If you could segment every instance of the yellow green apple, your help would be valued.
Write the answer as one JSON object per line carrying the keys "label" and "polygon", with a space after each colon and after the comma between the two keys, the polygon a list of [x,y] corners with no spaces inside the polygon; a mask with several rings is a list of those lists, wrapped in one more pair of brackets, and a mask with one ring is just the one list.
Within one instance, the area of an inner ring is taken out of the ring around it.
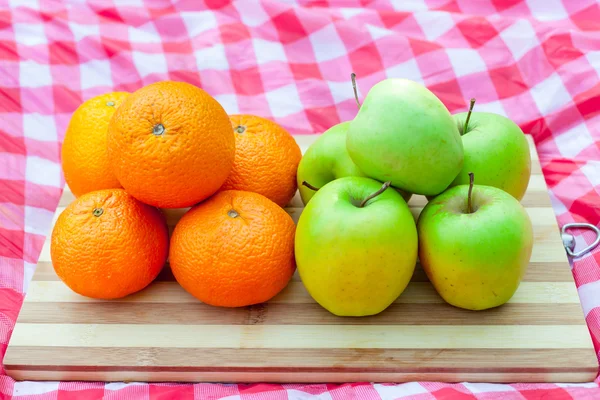
{"label": "yellow green apple", "polygon": [[377,314],[384,310],[404,291],[412,276],[416,262],[418,247],[416,224],[406,202],[398,192],[372,179],[364,177],[343,177],[327,183],[315,193],[299,218],[295,239],[295,254],[298,271],[306,289],[316,302],[332,313],[339,316],[363,316]]}
{"label": "yellow green apple", "polygon": [[458,185],[447,190],[429,202],[422,211],[418,219],[417,226],[419,238],[419,261],[435,289],[446,302],[457,307],[472,310],[482,310],[499,306],[510,300],[518,288],[526,270],[531,256],[533,241],[533,229],[529,216],[519,201],[505,191],[491,186],[475,185]]}

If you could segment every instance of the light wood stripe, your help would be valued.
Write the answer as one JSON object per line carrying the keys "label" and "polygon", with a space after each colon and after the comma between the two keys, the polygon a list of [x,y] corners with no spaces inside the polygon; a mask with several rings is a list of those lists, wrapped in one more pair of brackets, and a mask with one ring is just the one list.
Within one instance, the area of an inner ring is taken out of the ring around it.
{"label": "light wood stripe", "polygon": [[530,303],[509,303],[501,307],[479,313],[453,307],[445,303],[419,303],[415,304],[399,303],[393,304],[380,314],[362,318],[336,317],[315,303],[299,304],[267,303],[248,307],[225,310],[200,303],[170,303],[98,302],[93,304],[85,303],[60,302],[56,303],[30,303],[21,313],[18,320],[22,323],[67,324],[132,324],[231,325],[435,325],[470,324],[475,317],[479,325],[585,325],[581,317],[581,305],[574,303],[558,303],[552,305],[553,314],[547,313],[548,304]]}
{"label": "light wood stripe", "polygon": [[420,349],[503,348],[539,349],[546,348],[589,348],[591,340],[587,327],[583,325],[490,325],[486,326],[470,325],[455,326],[445,325],[432,326],[346,325],[187,325],[183,330],[179,325],[89,324],[36,324],[20,323],[15,328],[11,342],[12,346],[25,346],[110,347],[231,348],[346,348],[416,348]]}
{"label": "light wood stripe", "polygon": [[[528,267],[525,275],[523,279],[524,282],[573,282],[573,276],[571,270],[568,265],[563,262],[553,262],[537,263],[531,262]],[[58,281],[59,279],[55,272],[51,262],[47,261],[40,261],[36,267],[35,273],[31,280],[38,281]],[[155,282],[171,281],[175,281],[175,279],[167,262],[167,264],[156,279]],[[428,282],[429,280],[418,262],[412,280],[414,282]],[[293,275],[292,280],[296,281],[300,281],[300,277],[297,272]]]}
{"label": "light wood stripe", "polygon": [[[570,303],[579,304],[579,297],[573,283],[565,282],[522,282],[509,303],[528,303],[551,304]],[[111,302],[129,302],[152,303],[158,300],[163,303],[195,303],[199,301],[183,290],[177,282],[156,282],[139,292],[118,300],[111,300]],[[28,294],[25,303],[40,302],[96,302],[103,301],[80,296],[72,291],[60,281],[33,281],[30,285]],[[435,291],[431,284],[427,282],[411,282],[395,303],[408,304],[428,304],[443,303],[442,299]],[[294,304],[309,304],[314,302],[300,281],[291,281],[283,291],[269,302],[271,303]]]}

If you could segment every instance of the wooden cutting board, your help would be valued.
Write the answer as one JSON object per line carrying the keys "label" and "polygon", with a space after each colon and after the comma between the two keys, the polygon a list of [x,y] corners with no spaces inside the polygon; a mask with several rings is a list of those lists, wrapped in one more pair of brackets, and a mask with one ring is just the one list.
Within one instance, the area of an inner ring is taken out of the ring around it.
{"label": "wooden cutting board", "polygon": [[[533,142],[528,138],[532,149],[533,171],[528,191],[522,202],[533,220],[535,241],[531,262],[523,282],[511,301],[502,307],[480,312],[465,311],[446,304],[435,292],[419,266],[409,286],[394,304],[377,316],[358,318],[336,318],[316,304],[307,293],[297,274],[283,292],[267,304],[237,309],[220,309],[202,304],[180,288],[167,267],[154,283],[141,292],[119,301],[96,301],[73,294],[56,276],[51,263],[48,239],[45,244],[9,345],[4,362],[7,373],[17,380],[185,381],[288,382],[409,381],[413,380],[507,382],[587,382],[595,379],[598,368],[597,359],[585,321]],[[409,203],[416,217],[427,200],[415,195]],[[287,210],[297,220],[302,210],[298,195]],[[57,215],[74,199],[67,188],[60,202]],[[169,225],[174,225],[185,210],[168,210]],[[296,138],[304,151],[315,137],[301,136]]]}

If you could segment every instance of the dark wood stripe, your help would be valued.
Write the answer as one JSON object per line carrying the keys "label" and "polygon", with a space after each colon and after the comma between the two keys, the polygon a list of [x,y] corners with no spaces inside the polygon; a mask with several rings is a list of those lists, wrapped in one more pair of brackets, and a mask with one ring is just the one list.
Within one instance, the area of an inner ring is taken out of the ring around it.
{"label": "dark wood stripe", "polygon": [[[524,282],[570,282],[574,280],[570,269],[568,263],[564,262],[531,262],[524,277]],[[39,262],[32,280],[37,281],[58,281],[59,279],[54,270],[51,262]],[[169,266],[168,263],[156,279],[156,281],[176,281]],[[427,282],[428,278],[419,264],[418,264],[412,279],[413,282]],[[301,280],[297,272],[291,280],[297,281]]]}
{"label": "dark wood stripe", "polygon": [[201,303],[145,303],[123,302],[71,303],[67,302],[55,303],[41,303],[29,302],[22,310],[19,316],[19,323],[74,324],[168,324],[191,325],[450,325],[473,324],[475,320],[478,325],[584,325],[580,304],[561,303],[552,305],[552,313],[548,313],[548,304],[508,303],[501,307],[480,312],[470,311],[457,308],[444,303],[394,303],[380,314],[361,318],[338,317],[330,313],[315,303],[299,304],[268,303],[247,307],[226,310]]}
{"label": "dark wood stripe", "polygon": [[[83,348],[63,347],[31,347],[8,348],[5,369],[10,370],[85,371],[168,371],[229,372],[233,371],[308,372],[405,372],[409,373],[446,372],[462,372],[499,373],[522,372],[538,373],[543,372],[596,372],[599,366],[593,350],[579,349],[444,349],[437,350],[403,349],[248,349],[150,348],[115,348],[87,347]],[[57,354],[61,355],[60,364],[49,364],[48,360],[54,360]],[[95,365],[90,365],[88,360],[94,360]],[[548,364],[548,360],[556,361]],[[477,365],[472,364],[477,359]]]}

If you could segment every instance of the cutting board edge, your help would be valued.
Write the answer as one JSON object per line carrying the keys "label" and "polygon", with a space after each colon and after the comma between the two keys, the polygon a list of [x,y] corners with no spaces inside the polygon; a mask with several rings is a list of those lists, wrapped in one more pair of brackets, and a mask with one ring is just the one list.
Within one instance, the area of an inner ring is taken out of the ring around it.
{"label": "cutting board edge", "polygon": [[597,367],[591,367],[586,370],[575,372],[555,372],[551,371],[535,373],[526,371],[522,372],[501,374],[496,372],[484,373],[443,373],[433,372],[421,373],[417,372],[387,373],[353,372],[349,373],[323,372],[269,372],[265,371],[247,372],[188,372],[182,371],[144,372],[126,371],[122,370],[113,372],[91,371],[49,371],[37,370],[33,371],[13,370],[6,370],[10,377],[18,381],[74,381],[135,382],[186,382],[195,383],[199,382],[240,383],[340,383],[363,382],[386,383],[423,382],[437,382],[456,383],[461,382],[484,383],[545,383],[549,382],[572,383],[587,383],[592,382],[596,379],[598,372]]}
{"label": "cutting board edge", "polygon": [[[6,373],[16,380],[55,380],[132,381],[139,380],[153,382],[169,381],[204,382],[214,381],[216,376],[228,377],[216,381],[242,382],[249,376],[254,378],[250,382],[315,382],[327,375],[327,382],[346,382],[360,380],[387,382],[425,381],[430,379],[447,382],[455,380],[461,381],[502,383],[519,382],[571,382],[582,383],[594,381],[599,373],[598,360],[590,338],[588,347],[555,349],[491,349],[335,349],[346,355],[326,358],[318,365],[305,362],[323,349],[289,349],[300,355],[292,356],[284,349],[228,349],[231,356],[238,355],[238,359],[216,365],[210,362],[211,354],[203,349],[179,349],[179,356],[170,352],[166,358],[148,348],[126,349],[127,359],[138,365],[125,365],[104,361],[102,365],[88,366],[79,365],[78,361],[65,363],[61,366],[48,365],[49,357],[44,357],[39,351],[27,352],[32,348],[16,346],[8,349],[5,366]],[[293,361],[269,367],[249,365],[249,356],[260,352],[260,358],[276,357],[276,353],[286,353],[289,357],[305,361],[292,366]],[[114,348],[73,348],[77,353],[77,360],[92,358],[95,352],[111,352]],[[169,362],[167,358],[180,357],[183,353],[199,360],[196,365]],[[466,352],[486,361],[476,368],[464,358]],[[539,361],[543,357],[553,357],[564,360],[562,364],[550,366]],[[449,364],[445,359],[455,359],[455,364]],[[63,353],[69,349],[60,348]],[[354,359],[361,361],[351,364]],[[406,362],[407,357],[414,361]],[[569,362],[569,358],[577,360]],[[571,366],[565,367],[565,362]]]}

